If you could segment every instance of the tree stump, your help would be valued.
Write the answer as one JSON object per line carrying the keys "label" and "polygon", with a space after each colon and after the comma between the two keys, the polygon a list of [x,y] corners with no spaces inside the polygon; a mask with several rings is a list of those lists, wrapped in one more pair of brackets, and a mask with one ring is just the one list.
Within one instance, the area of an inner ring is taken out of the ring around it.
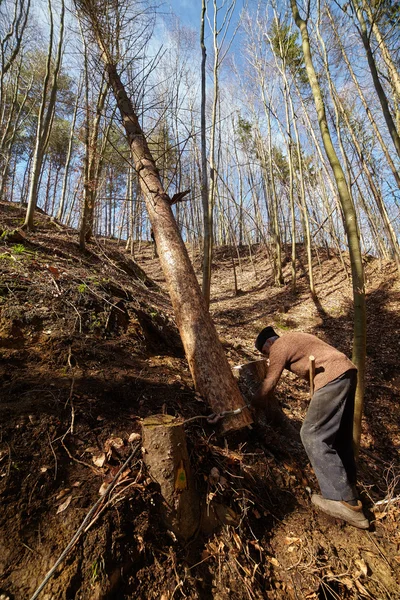
{"label": "tree stump", "polygon": [[266,376],[267,372],[267,359],[261,359],[244,364],[234,368],[233,371],[238,381],[239,387],[246,398],[246,399],[251,400],[251,398],[256,392],[258,388]]}
{"label": "tree stump", "polygon": [[[233,371],[238,380],[239,387],[246,400],[251,403],[253,397],[256,393],[262,382],[267,375],[268,365],[267,359],[262,359],[244,364],[238,367],[234,367]],[[274,394],[271,394],[260,421],[264,421],[266,425],[277,424],[287,424],[287,418],[283,412]]]}
{"label": "tree stump", "polygon": [[142,437],[144,452],[144,460],[150,475],[159,485],[163,499],[162,510],[162,517],[166,526],[180,539],[184,541],[190,539],[196,531],[199,525],[200,516],[199,501],[194,485],[190,467],[183,424],[183,420],[169,415],[160,414],[148,417],[142,421]]}

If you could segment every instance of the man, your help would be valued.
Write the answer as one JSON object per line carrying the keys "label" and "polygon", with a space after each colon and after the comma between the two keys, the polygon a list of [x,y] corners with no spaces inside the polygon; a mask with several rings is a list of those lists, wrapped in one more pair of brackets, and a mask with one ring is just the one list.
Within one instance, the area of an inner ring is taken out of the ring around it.
{"label": "man", "polygon": [[352,525],[365,530],[370,526],[363,512],[361,503],[358,499],[356,488],[356,470],[352,439],[355,390],[357,383],[357,370],[354,364],[342,353],[311,334],[295,332],[289,333],[280,338],[272,327],[266,327],[259,334],[255,343],[257,349],[270,359],[267,375],[253,401],[256,408],[267,407],[268,400],[277,384],[284,368],[303,378],[310,381],[310,355],[315,358],[314,392],[300,432],[301,439],[319,483],[322,495],[313,494],[311,500],[323,512],[346,521]]}

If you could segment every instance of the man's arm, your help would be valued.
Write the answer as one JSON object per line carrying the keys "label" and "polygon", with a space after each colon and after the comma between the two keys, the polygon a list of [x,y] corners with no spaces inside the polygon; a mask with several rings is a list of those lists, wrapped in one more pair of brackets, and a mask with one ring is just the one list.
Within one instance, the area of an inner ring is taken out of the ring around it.
{"label": "man's arm", "polygon": [[285,365],[285,361],[281,359],[278,352],[273,352],[274,348],[272,345],[270,356],[270,365],[269,365],[266,377],[252,400],[252,405],[258,410],[265,409],[279,380]]}

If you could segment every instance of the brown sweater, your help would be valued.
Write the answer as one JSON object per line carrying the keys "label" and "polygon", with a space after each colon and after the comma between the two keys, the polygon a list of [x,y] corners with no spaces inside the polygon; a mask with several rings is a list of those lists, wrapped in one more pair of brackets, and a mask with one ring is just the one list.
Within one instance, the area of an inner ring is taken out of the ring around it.
{"label": "brown sweater", "polygon": [[310,355],[315,356],[315,367],[314,390],[318,390],[344,373],[349,370],[356,369],[355,365],[342,353],[313,335],[299,332],[292,332],[278,339],[271,345],[269,358],[271,362],[260,392],[265,396],[274,389],[284,368],[290,371],[309,382]]}

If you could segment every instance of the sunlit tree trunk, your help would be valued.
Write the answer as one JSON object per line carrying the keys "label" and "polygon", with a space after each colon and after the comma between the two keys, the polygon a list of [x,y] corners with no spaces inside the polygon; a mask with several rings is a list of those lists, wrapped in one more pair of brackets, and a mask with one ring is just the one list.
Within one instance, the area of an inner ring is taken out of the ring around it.
{"label": "sunlit tree trunk", "polygon": [[348,165],[350,166],[350,162],[344,149],[340,129],[340,123],[339,112],[346,125],[350,134],[363,170],[367,178],[371,190],[382,218],[388,240],[392,250],[393,257],[400,273],[400,255],[397,240],[382,199],[370,172],[364,156],[367,153],[361,147],[347,113],[337,92],[332,78],[328,61],[328,56],[325,43],[321,35],[318,21],[317,28],[317,33],[321,46],[326,75],[336,115],[336,125],[338,137],[342,152]]}
{"label": "sunlit tree trunk", "polygon": [[181,337],[192,376],[197,391],[204,396],[216,413],[226,410],[244,408],[241,413],[224,419],[221,425],[224,431],[234,428],[241,428],[251,423],[252,419],[240,393],[205,303],[185,246],[179,232],[171,207],[172,201],[163,189],[158,171],[133,106],[122,83],[115,63],[111,55],[97,18],[96,6],[87,0],[78,5],[85,13],[96,40],[117,105],[126,134],[157,245],[161,266],[168,286],[177,324]]}
{"label": "sunlit tree trunk", "polygon": [[0,122],[0,130],[2,130],[0,137],[0,198],[4,199],[4,192],[9,174],[9,168],[14,145],[28,98],[31,91],[33,78],[28,84],[25,92],[22,96],[20,84],[21,78],[22,59],[16,66],[16,72],[15,77],[10,85],[13,85],[13,95],[11,105],[2,107],[7,110],[1,111],[2,118]]}
{"label": "sunlit tree trunk", "polygon": [[96,198],[98,191],[100,171],[99,165],[101,161],[102,152],[98,151],[100,124],[108,92],[108,85],[103,78],[97,99],[95,117],[92,119],[91,113],[91,105],[89,99],[89,83],[88,79],[87,62],[85,65],[86,90],[85,94],[86,110],[85,135],[84,186],[84,191],[83,204],[79,237],[79,243],[82,251],[93,235],[94,213]]}
{"label": "sunlit tree trunk", "polygon": [[343,212],[346,232],[349,246],[352,274],[354,305],[354,322],[353,361],[358,370],[358,380],[354,421],[354,443],[357,453],[359,449],[361,434],[361,423],[363,408],[366,346],[366,322],[364,274],[356,213],[347,185],[344,173],[333,145],[328,125],[324,102],[313,63],[310,46],[307,22],[300,15],[296,0],[291,0],[291,4],[294,20],[300,30],[302,39],[302,45],[307,73],[313,95],[322,137],[325,150],[334,175]]}
{"label": "sunlit tree trunk", "polygon": [[352,0],[352,4],[358,19],[360,27],[359,31],[366,54],[374,86],[380,102],[385,120],[398,156],[400,157],[400,138],[398,133],[392,116],[390,110],[389,104],[384,90],[380,81],[378,71],[372,49],[370,43],[370,36],[368,32],[362,9],[358,0]]}
{"label": "sunlit tree trunk", "polygon": [[82,80],[80,80],[78,87],[74,111],[71,124],[70,135],[68,145],[67,153],[65,163],[63,180],[60,200],[56,218],[61,221],[63,217],[65,208],[66,195],[68,183],[68,179],[72,154],[74,136],[75,134],[75,127],[79,103],[82,87]]}
{"label": "sunlit tree trunk", "polygon": [[[38,118],[36,138],[31,170],[28,204],[24,227],[28,229],[33,229],[34,223],[33,219],[38,197],[39,187],[39,182],[45,154],[53,119],[58,85],[58,77],[61,66],[64,32],[64,19],[65,9],[64,0],[61,0],[61,11],[60,18],[59,39],[55,63],[52,70],[52,52],[54,31],[53,16],[53,11],[50,0],[48,5],[50,20],[49,45],[45,79],[44,80],[41,104]],[[49,90],[50,78],[52,79],[51,84],[50,93]],[[47,102],[47,95],[49,91],[49,97]]]}
{"label": "sunlit tree trunk", "polygon": [[13,65],[19,54],[21,49],[22,40],[26,29],[30,10],[31,0],[14,0],[14,10],[12,15],[6,15],[10,17],[9,28],[6,23],[2,23],[4,34],[1,39],[0,44],[0,112],[1,114],[4,106],[4,78]]}
{"label": "sunlit tree trunk", "polygon": [[341,51],[342,55],[353,81],[365,110],[374,132],[384,153],[385,157],[395,179],[397,183],[398,187],[400,187],[400,175],[395,166],[386,144],[385,143],[378,127],[372,114],[362,89],[355,74],[340,37],[337,31],[336,25],[328,6],[327,5],[326,10],[330,20],[335,37],[335,39]]}

